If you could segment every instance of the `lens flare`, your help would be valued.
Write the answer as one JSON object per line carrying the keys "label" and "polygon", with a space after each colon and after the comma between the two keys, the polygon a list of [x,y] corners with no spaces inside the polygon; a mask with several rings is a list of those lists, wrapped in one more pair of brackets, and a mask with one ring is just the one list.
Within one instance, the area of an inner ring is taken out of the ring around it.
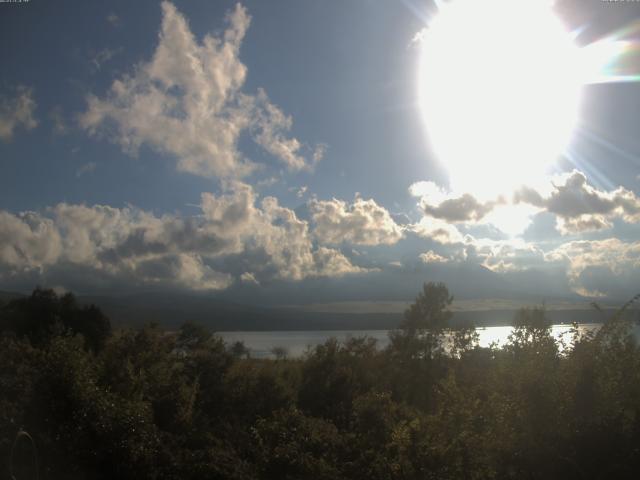
{"label": "lens flare", "polygon": [[580,52],[580,62],[585,84],[633,82],[640,82],[640,43],[638,39],[640,35],[640,20],[636,20],[623,28],[609,35],[582,48]]}

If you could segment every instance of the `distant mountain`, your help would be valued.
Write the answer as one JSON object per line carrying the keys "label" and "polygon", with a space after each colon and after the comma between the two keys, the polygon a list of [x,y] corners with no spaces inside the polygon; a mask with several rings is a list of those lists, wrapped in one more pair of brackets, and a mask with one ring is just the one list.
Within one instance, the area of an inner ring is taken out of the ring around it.
{"label": "distant mountain", "polygon": [[[166,328],[175,329],[188,320],[205,325],[215,331],[267,331],[290,330],[295,331],[324,330],[358,330],[391,329],[398,327],[402,319],[404,306],[411,301],[405,297],[404,301],[389,304],[383,309],[377,308],[374,301],[365,300],[361,302],[365,307],[360,306],[354,311],[342,310],[334,304],[330,304],[324,309],[322,303],[262,306],[240,301],[232,301],[222,295],[191,294],[170,292],[155,292],[126,295],[79,295],[78,300],[84,304],[94,304],[100,307],[116,326],[129,326],[136,327],[152,321]],[[505,302],[495,301],[496,308],[477,307],[481,302],[464,302],[468,308],[454,312],[453,325],[473,323],[478,326],[511,325],[517,309],[498,306],[516,302]],[[603,321],[609,314],[569,304],[565,307],[557,309],[552,307],[546,312],[553,323],[569,323],[575,321],[582,323],[597,323]],[[0,291],[0,305],[16,298],[25,297],[24,293]],[[297,299],[298,292],[291,292],[287,300]],[[539,299],[532,299],[529,305],[540,304]],[[485,275],[480,270],[477,275]],[[366,308],[367,303],[373,307]]]}
{"label": "distant mountain", "polygon": [[387,329],[397,327],[401,318],[401,313],[369,313],[365,314],[308,312],[301,309],[250,306],[218,299],[213,297],[172,294],[143,294],[117,297],[95,296],[82,296],[78,299],[85,304],[93,303],[100,307],[116,326],[138,326],[148,322],[155,322],[167,328],[176,328],[187,320],[200,323],[216,331],[232,331],[236,330],[255,331],[286,330],[332,330]]}
{"label": "distant mountain", "polygon": [[[261,307],[232,302],[211,296],[163,293],[148,293],[124,296],[79,296],[80,302],[97,304],[117,326],[139,326],[149,322],[155,322],[166,328],[176,328],[187,320],[205,325],[215,331],[348,330],[392,329],[397,327],[402,319],[402,311],[351,313],[335,311],[322,311],[316,307],[310,311],[303,306],[285,307]],[[452,324],[465,324],[472,323],[478,326],[509,325],[513,320],[516,310],[512,309],[455,311]],[[582,323],[595,323],[604,320],[603,314],[595,310],[565,308],[560,310],[549,310],[548,315],[554,323],[568,323],[575,321]]]}
{"label": "distant mountain", "polygon": [[444,282],[456,298],[482,298],[525,299],[533,303],[558,299],[577,299],[572,292],[560,289],[542,273],[535,279],[539,288],[529,288],[527,282],[515,282],[480,265],[469,263],[462,263],[457,265],[421,264],[396,268],[387,268],[364,275],[349,275],[339,278],[310,278],[297,282],[275,281],[258,286],[249,284],[235,284],[217,296],[236,303],[262,305],[305,304],[347,301],[401,301],[412,300],[421,289],[424,282],[433,281]]}

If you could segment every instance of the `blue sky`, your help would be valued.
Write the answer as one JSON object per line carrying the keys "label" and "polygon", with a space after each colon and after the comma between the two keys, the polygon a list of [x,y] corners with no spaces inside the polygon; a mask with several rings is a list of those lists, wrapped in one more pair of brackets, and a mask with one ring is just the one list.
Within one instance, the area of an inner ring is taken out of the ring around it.
{"label": "blue sky", "polygon": [[[608,80],[584,86],[578,122],[566,150],[555,159],[543,186],[514,184],[507,195],[483,198],[477,191],[456,190],[446,160],[435,155],[419,97],[421,51],[439,10],[432,2],[314,1],[245,2],[45,2],[34,0],[23,4],[0,4],[1,65],[0,104],[0,289],[29,289],[38,283],[87,293],[174,289],[266,303],[290,303],[292,291],[301,302],[411,298],[423,280],[444,280],[459,297],[617,299],[636,293],[640,260],[640,138],[637,134],[640,87],[631,74],[623,81]],[[640,7],[631,2],[565,1],[554,6],[568,32],[577,32],[576,45],[624,41],[625,54],[612,57],[634,75],[640,67],[635,51]],[[486,166],[477,182],[489,184],[502,173]],[[538,141],[530,131],[523,153]]]}
{"label": "blue sky", "polygon": [[[381,195],[380,201],[409,203],[406,193],[407,184],[427,174],[424,130],[415,107],[415,53],[407,46],[422,22],[407,7],[366,3],[317,5],[313,2],[280,2],[277,7],[256,2],[245,4],[253,20],[242,43],[240,58],[249,70],[243,90],[251,93],[262,87],[276,105],[293,117],[295,135],[307,142],[327,143],[331,151],[312,175],[289,175],[285,180],[290,187],[313,182],[318,196],[352,197],[355,190],[369,196]],[[4,85],[28,84],[37,94],[39,114],[59,107],[67,123],[73,123],[73,116],[84,109],[86,93],[103,93],[114,79],[154,53],[162,15],[158,2],[70,4],[64,8],[36,3],[4,10],[3,37],[11,44],[20,43],[20,48],[4,50]],[[211,188],[211,182],[194,177],[176,175],[173,164],[157,162],[158,152],[140,151],[138,163],[153,162],[153,170],[124,158],[120,149],[87,138],[81,131],[53,139],[41,134],[50,126],[42,123],[33,137],[24,141],[35,150],[28,152],[18,139],[3,147],[9,156],[28,155],[31,161],[8,166],[16,168],[16,176],[6,177],[3,189],[16,189],[1,200],[10,209],[42,207],[61,200],[115,204],[129,201],[143,208],[172,210],[184,203],[197,203],[200,192]],[[196,38],[225,29],[224,14],[235,6],[233,2],[176,2],[176,6],[187,19]],[[68,176],[90,160],[100,165],[100,172],[125,181],[115,189],[99,175],[86,177],[80,182],[68,182]],[[136,170],[149,181],[141,190],[134,178],[124,179],[123,168],[135,176]],[[94,64],[105,51],[109,57],[99,69]],[[105,19],[112,13],[120,19],[115,27]],[[31,176],[35,158],[43,174]],[[379,132],[385,132],[385,140],[376,142]],[[39,194],[24,190],[32,185]]]}

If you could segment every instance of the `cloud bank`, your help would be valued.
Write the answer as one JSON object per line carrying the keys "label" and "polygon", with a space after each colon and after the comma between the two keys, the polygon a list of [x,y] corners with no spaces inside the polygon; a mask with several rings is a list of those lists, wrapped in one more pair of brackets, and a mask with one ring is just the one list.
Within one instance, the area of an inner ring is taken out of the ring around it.
{"label": "cloud bank", "polygon": [[275,197],[266,197],[259,201],[250,185],[232,181],[221,195],[202,193],[199,214],[191,216],[167,215],[158,216],[132,207],[118,208],[98,205],[90,206],[61,203],[42,212],[27,212],[15,214],[0,210],[0,278],[5,284],[24,278],[43,279],[61,284],[83,278],[80,288],[95,285],[125,286],[162,285],[198,290],[214,290],[226,288],[236,281],[260,283],[276,280],[301,280],[308,277],[339,276],[368,271],[353,264],[338,250],[314,245],[308,223],[299,219],[293,211],[280,205]]}

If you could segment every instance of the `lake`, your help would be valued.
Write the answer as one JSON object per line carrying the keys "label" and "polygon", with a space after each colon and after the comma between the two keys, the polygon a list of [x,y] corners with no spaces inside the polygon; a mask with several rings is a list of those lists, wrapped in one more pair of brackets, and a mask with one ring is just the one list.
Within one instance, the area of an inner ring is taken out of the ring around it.
{"label": "lake", "polygon": [[[241,331],[217,332],[227,342],[242,341],[250,351],[253,358],[273,358],[271,351],[274,347],[281,347],[285,349],[289,357],[300,357],[310,345],[312,347],[323,343],[328,339],[334,337],[340,341],[344,341],[349,338],[366,336],[376,339],[379,348],[384,348],[389,344],[388,330],[353,330],[349,331],[335,330],[327,330],[323,331]],[[514,327],[510,326],[477,327],[479,338],[479,346],[488,347],[493,343],[503,346]],[[564,324],[552,325],[552,334],[559,340],[563,339],[569,343],[571,325]],[[589,323],[579,325],[582,331],[588,331],[597,330],[602,324]],[[634,325],[634,333],[640,338],[640,329]]]}

